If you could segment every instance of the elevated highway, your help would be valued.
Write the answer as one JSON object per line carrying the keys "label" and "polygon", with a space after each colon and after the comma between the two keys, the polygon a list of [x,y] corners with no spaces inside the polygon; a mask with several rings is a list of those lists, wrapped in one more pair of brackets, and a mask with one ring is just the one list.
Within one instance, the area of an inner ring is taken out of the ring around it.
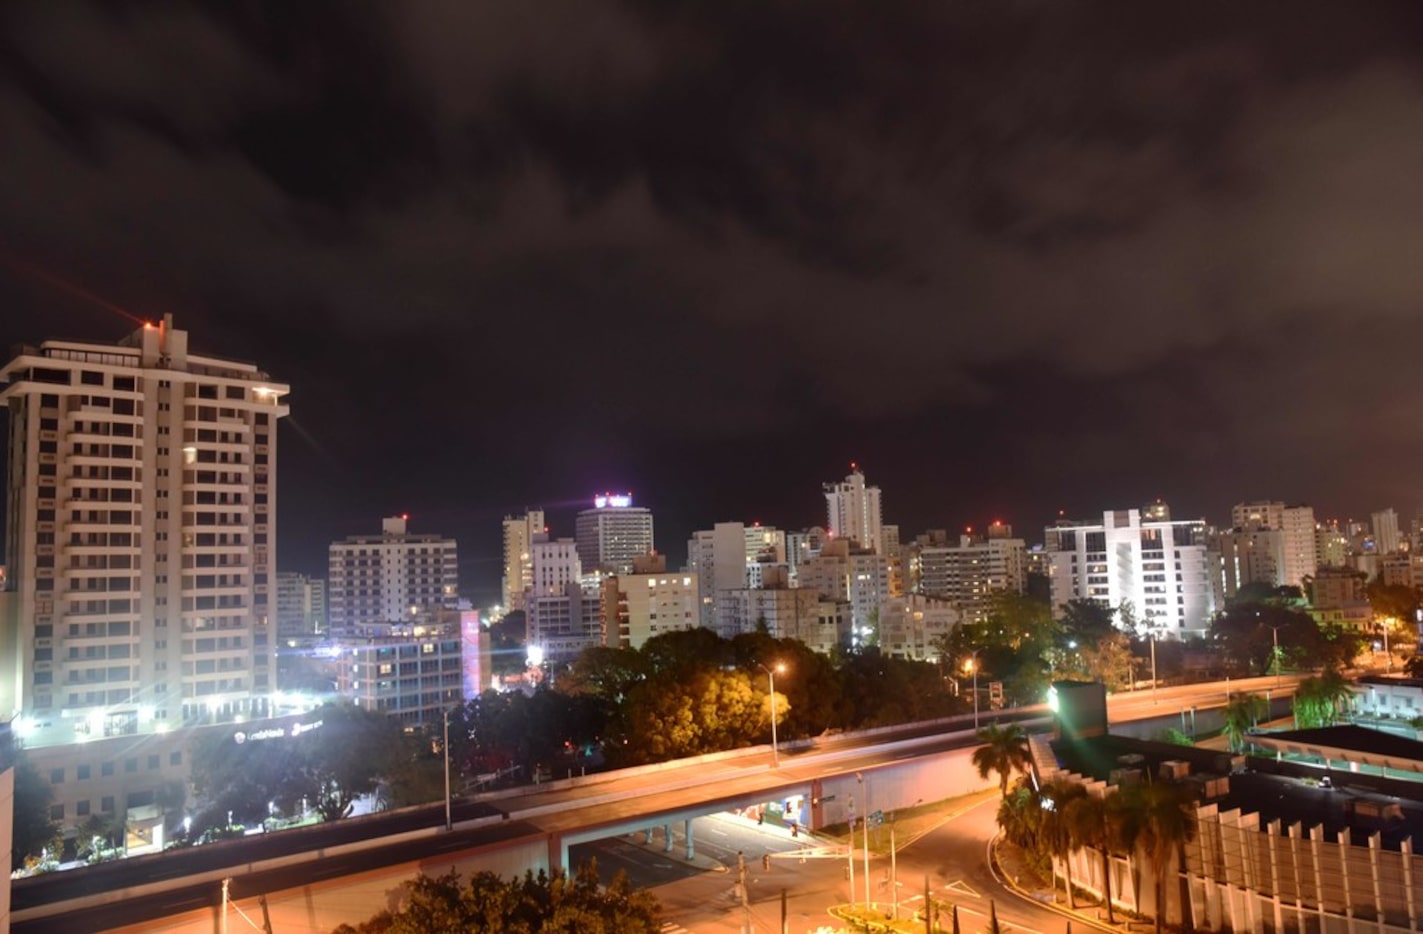
{"label": "elevated highway", "polygon": [[[679,830],[678,856],[693,856],[692,818],[784,798],[810,802],[800,820],[811,828],[846,822],[850,814],[899,808],[921,800],[938,800],[981,788],[984,783],[967,761],[975,743],[971,716],[784,745],[779,769],[771,769],[769,748],[762,747],[572,779],[485,796],[455,805],[453,831],[443,830],[443,806],[425,807],[17,880],[13,888],[12,921],[15,932],[212,931],[222,908],[222,882],[229,878],[228,897],[252,918],[263,910],[255,899],[264,895],[276,931],[324,930],[387,907],[403,881],[420,872],[490,870],[506,876],[566,865],[569,845],[629,832],[659,829],[670,853]],[[1182,703],[1202,709],[1225,704],[1223,684],[1120,695],[1109,700],[1109,717],[1114,723],[1173,715]],[[1021,719],[1032,728],[1046,728],[1046,710],[1038,708],[997,713],[996,719]],[[1256,690],[1248,684],[1233,684],[1234,690]]]}

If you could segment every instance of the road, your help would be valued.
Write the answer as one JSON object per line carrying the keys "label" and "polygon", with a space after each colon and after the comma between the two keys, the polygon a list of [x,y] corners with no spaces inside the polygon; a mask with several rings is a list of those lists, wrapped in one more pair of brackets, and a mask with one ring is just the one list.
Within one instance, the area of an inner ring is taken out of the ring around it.
{"label": "road", "polygon": [[[722,814],[699,819],[694,829],[701,854],[697,867],[664,852],[660,834],[649,844],[641,833],[603,840],[574,849],[576,858],[596,857],[604,880],[621,868],[637,886],[649,887],[662,905],[667,933],[779,932],[782,890],[786,893],[788,929],[796,934],[839,925],[828,909],[851,902],[846,853],[843,843],[793,838],[786,829],[736,815]],[[897,840],[896,886],[892,886],[889,855],[870,855],[870,898],[881,911],[898,898],[900,917],[909,918],[923,908],[926,882],[940,911],[957,904],[964,930],[978,930],[987,924],[991,899],[1004,930],[1038,934],[1063,930],[1064,916],[1011,892],[988,867],[988,845],[996,831],[997,790],[950,802],[933,811],[921,809],[903,825],[908,839]],[[855,847],[855,901],[865,902],[863,847]],[[738,853],[744,854],[747,870],[748,903],[743,906],[736,888]],[[887,825],[874,831],[877,852],[888,838]],[[770,853],[769,869],[762,859]]]}
{"label": "road", "polygon": [[[95,924],[121,918],[130,923],[167,916],[212,902],[215,879],[231,874],[236,892],[274,892],[313,880],[311,868],[261,868],[264,861],[321,850],[320,875],[333,878],[438,852],[451,852],[525,835],[613,826],[621,819],[704,804],[717,808],[775,797],[778,786],[807,785],[812,777],[871,768],[903,759],[973,744],[967,718],[959,718],[958,729],[944,724],[916,725],[885,735],[832,737],[782,750],[780,771],[771,771],[769,749],[750,750],[711,762],[689,762],[651,771],[605,774],[504,795],[489,795],[459,807],[455,834],[438,831],[444,811],[437,806],[150,856],[16,881],[13,889],[14,931],[95,931]],[[1223,685],[1197,685],[1114,697],[1108,702],[1112,722],[1160,714],[1162,705],[1225,703]],[[805,885],[796,886],[796,901],[846,887],[845,881],[818,877],[814,867],[827,863],[807,856]],[[123,889],[164,884],[167,890],[84,908],[84,900]],[[877,749],[878,745],[907,736],[923,737],[923,744],[910,751]],[[30,908],[77,901],[62,917],[36,917]],[[503,820],[490,826],[460,826],[460,822],[482,815]],[[757,883],[753,883],[753,914],[761,903]],[[1260,690],[1248,683],[1232,682],[1232,690]],[[343,844],[348,851],[332,855],[328,848]],[[403,831],[408,839],[393,842],[388,837]],[[1003,716],[1020,716],[1034,712],[1013,711]],[[956,865],[968,866],[961,853]],[[780,865],[774,858],[772,876]]]}

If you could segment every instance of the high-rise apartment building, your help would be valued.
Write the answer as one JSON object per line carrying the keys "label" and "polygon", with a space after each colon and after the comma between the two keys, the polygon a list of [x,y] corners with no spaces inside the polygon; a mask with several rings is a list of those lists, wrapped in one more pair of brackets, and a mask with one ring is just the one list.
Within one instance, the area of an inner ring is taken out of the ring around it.
{"label": "high-rise apartment building", "polygon": [[363,627],[437,621],[443,611],[452,612],[458,610],[457,542],[437,534],[414,534],[407,532],[408,516],[383,518],[381,535],[354,535],[329,545],[328,610],[330,629],[338,635],[356,635]]}
{"label": "high-rise apartment building", "polygon": [[0,370],[9,417],[6,555],[10,574],[0,658],[0,709],[15,712],[30,746],[165,730],[169,725],[267,714],[275,682],[274,650],[277,420],[289,412],[283,398],[290,390],[254,366],[190,351],[188,337],[167,315],[159,325],[146,324],[117,345],[54,340],[23,349]]}
{"label": "high-rise apartment building", "polygon": [[1400,550],[1402,540],[1397,512],[1390,507],[1371,514],[1371,523],[1376,550],[1381,555],[1393,554]]}
{"label": "high-rise apartment building", "polygon": [[1114,607],[1130,601],[1140,621],[1162,635],[1175,638],[1205,634],[1215,607],[1205,544],[1206,527],[1203,521],[1144,521],[1138,509],[1106,511],[1101,523],[1058,523],[1044,531],[1051,562],[1051,602],[1055,609],[1075,599],[1100,601]]}
{"label": "high-rise apartment building", "polygon": [[276,634],[282,638],[299,638],[315,635],[327,629],[326,598],[326,580],[318,578],[310,578],[297,572],[279,572],[276,576]]}
{"label": "high-rise apartment building", "polygon": [[532,584],[532,569],[530,547],[536,535],[546,533],[544,513],[542,509],[526,509],[524,516],[506,516],[503,522],[503,553],[504,567],[502,587],[502,605],[505,611],[510,612],[524,610],[524,593]]}
{"label": "high-rise apartment building", "polygon": [[723,591],[719,598],[717,631],[726,639],[763,628],[772,638],[799,640],[815,651],[825,654],[848,647],[851,643],[849,602],[824,596],[812,589],[772,586],[760,588],[746,588]]}
{"label": "high-rise apartment building", "polygon": [[885,554],[882,527],[881,490],[876,486],[867,486],[863,472],[852,462],[852,471],[842,482],[823,484],[823,490],[827,505],[828,531],[833,538],[852,541],[879,554]]}
{"label": "high-rise apartment building", "polygon": [[960,534],[957,545],[920,545],[916,547],[916,592],[940,598],[958,609],[966,621],[979,622],[986,620],[993,592],[1002,591],[1022,594],[1027,586],[1026,545],[1022,539],[1012,537],[1011,526],[996,522],[985,537],[970,533]]}
{"label": "high-rise apartment building", "polygon": [[1344,567],[1349,553],[1349,539],[1339,528],[1336,519],[1317,524],[1315,535],[1315,542],[1319,568],[1329,567],[1336,568]]}
{"label": "high-rise apartment building", "polygon": [[601,581],[603,630],[607,645],[638,649],[651,637],[673,631],[691,629],[700,626],[697,578],[690,572],[667,572],[665,556],[657,555],[637,560],[633,574],[608,576]]}
{"label": "high-rise apartment building", "polygon": [[[1230,562],[1225,567],[1226,580],[1234,582],[1234,587],[1227,584],[1227,592],[1233,594],[1235,588],[1251,581],[1260,581],[1276,586],[1302,586],[1306,578],[1314,574],[1319,562],[1315,532],[1316,524],[1313,508],[1308,505],[1290,505],[1277,501],[1254,501],[1235,505],[1232,509],[1232,531],[1242,533],[1237,547],[1228,547],[1235,557],[1229,560],[1245,559],[1240,573],[1236,575]],[[1272,562],[1275,566],[1271,577],[1266,565]],[[1274,532],[1279,535],[1256,534]]]}
{"label": "high-rise apartment building", "polygon": [[888,559],[868,548],[855,546],[847,539],[828,542],[818,556],[802,564],[799,570],[799,588],[816,592],[829,599],[846,601],[850,604],[852,645],[860,645],[874,642],[880,608],[890,596],[890,579]]}
{"label": "high-rise apartment building", "polygon": [[586,572],[631,573],[634,559],[654,552],[653,515],[648,508],[633,506],[631,494],[602,494],[595,497],[593,508],[580,511],[576,518],[575,533],[579,556]]}

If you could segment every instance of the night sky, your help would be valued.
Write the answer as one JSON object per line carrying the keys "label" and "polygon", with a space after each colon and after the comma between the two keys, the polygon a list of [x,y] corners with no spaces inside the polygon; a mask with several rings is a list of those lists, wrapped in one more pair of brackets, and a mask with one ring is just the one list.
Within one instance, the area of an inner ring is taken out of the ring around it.
{"label": "night sky", "polygon": [[1002,518],[1033,542],[1059,509],[1082,518],[1164,497],[1177,515],[1221,520],[1244,498],[1300,500],[1341,518],[1392,505],[1406,521],[1423,501],[1416,478],[1423,450],[1423,4],[944,2],[295,2],[0,5],[0,341],[122,338],[134,323],[79,290],[144,318],[171,312],[199,351],[255,361],[293,387],[280,458],[280,567],[323,573],[326,543],[409,511],[413,529],[457,536],[464,592],[485,601],[498,590],[501,515],[548,505],[556,533],[572,535],[572,507],[600,489],[628,490],[656,512],[659,546],[680,562],[688,531],[733,518],[797,527],[825,521],[820,487],[859,461],[905,534]]}

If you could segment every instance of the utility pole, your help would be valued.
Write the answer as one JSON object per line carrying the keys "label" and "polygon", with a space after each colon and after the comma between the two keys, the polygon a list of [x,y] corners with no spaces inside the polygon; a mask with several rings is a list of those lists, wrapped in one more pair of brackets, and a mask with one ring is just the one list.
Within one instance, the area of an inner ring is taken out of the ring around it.
{"label": "utility pole", "polygon": [[449,710],[447,706],[444,711],[443,724],[444,779],[445,815],[445,831],[452,831],[452,810],[450,768],[449,737]]}
{"label": "utility pole", "polygon": [[227,934],[228,925],[227,922],[228,911],[230,878],[224,878],[222,881],[222,909],[220,917],[220,934]]}

